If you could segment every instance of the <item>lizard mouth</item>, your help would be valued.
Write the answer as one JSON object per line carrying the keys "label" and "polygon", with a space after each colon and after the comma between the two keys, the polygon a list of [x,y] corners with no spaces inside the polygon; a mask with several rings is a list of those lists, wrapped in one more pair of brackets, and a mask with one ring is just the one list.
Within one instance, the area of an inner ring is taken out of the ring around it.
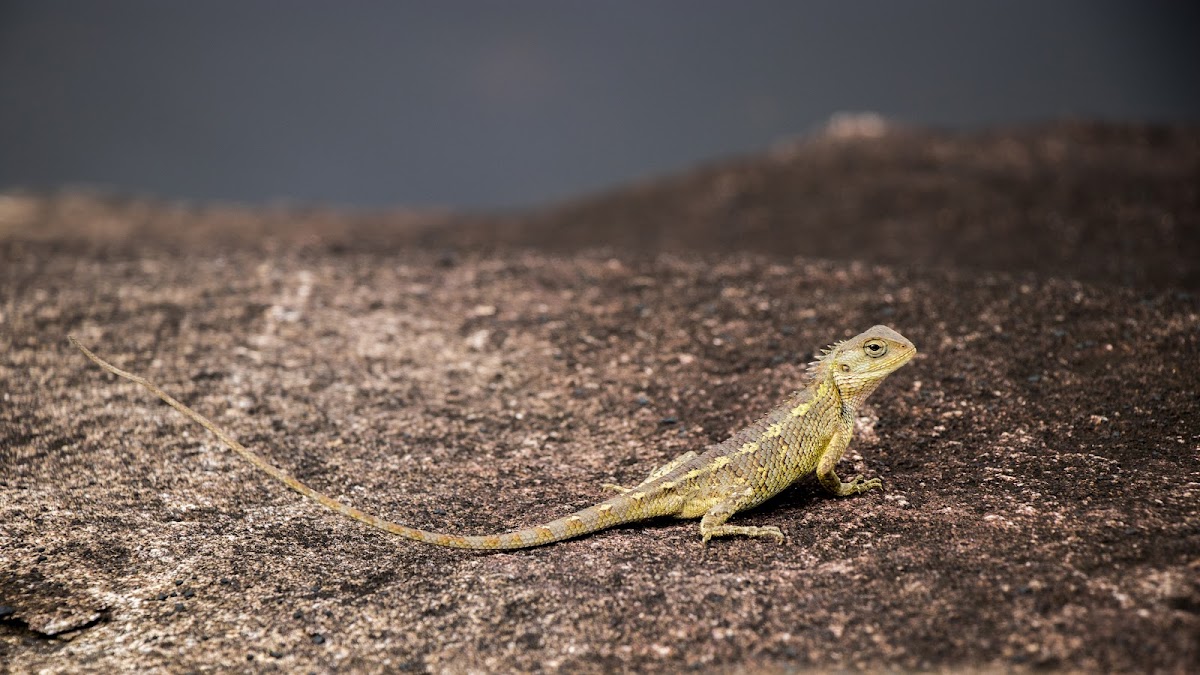
{"label": "lizard mouth", "polygon": [[898,352],[895,357],[893,369],[897,369],[903,366],[913,359],[917,353],[916,347],[910,344],[906,344]]}

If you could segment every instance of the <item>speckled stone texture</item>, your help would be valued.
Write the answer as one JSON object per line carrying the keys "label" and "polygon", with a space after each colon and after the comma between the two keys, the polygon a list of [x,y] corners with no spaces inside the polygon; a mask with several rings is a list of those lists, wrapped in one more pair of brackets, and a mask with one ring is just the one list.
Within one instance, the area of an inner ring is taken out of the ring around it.
{"label": "speckled stone texture", "polygon": [[[637,209],[661,185],[637,186],[602,198],[626,202],[653,242],[696,240],[689,245],[638,245],[613,206],[614,247],[546,234],[554,211],[498,218],[198,207],[82,194],[0,196],[0,670],[31,671],[470,671],[1038,669],[1184,672],[1200,661],[1200,303],[1192,288],[1199,264],[1182,256],[1196,240],[1199,152],[1191,129],[1089,128],[938,138],[958,151],[913,161],[909,136],[815,147],[709,170],[768,177],[779,162],[828,168],[804,188],[817,215],[882,194],[836,237],[863,242],[862,252],[769,250],[771,228],[717,253],[711,188],[696,175],[690,199],[664,198],[652,219]],[[701,546],[696,521],[654,521],[543,548],[507,553],[469,553],[397,540],[333,515],[274,483],[147,393],[101,372],[68,346],[68,332],[122,368],[147,376],[313,486],[386,517],[425,528],[479,534],[545,520],[603,499],[602,482],[630,484],[679,453],[721,440],[796,389],[814,350],[880,322],[896,327],[922,351],[870,400],[840,472],[882,477],[884,490],[837,500],[804,483],[733,522],[780,526],[789,541],[732,539]],[[1101,239],[1078,244],[1088,257],[1055,272],[1008,229],[980,232],[989,253],[930,251],[939,228],[996,203],[1015,224],[1036,204],[1064,224],[1046,242],[1094,227],[1094,212],[1114,213]],[[1027,143],[1077,154],[1097,177],[1095,194],[1049,181],[1016,182],[1002,160]],[[873,181],[911,160],[937,204]],[[799,207],[780,187],[751,194],[738,208],[768,214]],[[961,158],[989,154],[999,166],[967,191]],[[910,241],[876,234],[888,217],[911,224]],[[1141,176],[1153,190],[1106,190],[1124,176]],[[890,158],[879,168],[846,160],[865,153]],[[1114,151],[1112,138],[1141,150]]]}

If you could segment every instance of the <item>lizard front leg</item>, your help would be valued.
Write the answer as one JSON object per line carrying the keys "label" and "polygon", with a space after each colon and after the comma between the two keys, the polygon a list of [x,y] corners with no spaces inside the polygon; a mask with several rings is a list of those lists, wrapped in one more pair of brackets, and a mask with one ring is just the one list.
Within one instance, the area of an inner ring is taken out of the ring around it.
{"label": "lizard front leg", "polygon": [[817,479],[824,488],[836,496],[849,496],[883,486],[880,478],[874,478],[864,481],[861,474],[857,475],[848,482],[843,483],[836,474],[835,468],[849,445],[851,434],[850,430],[839,430],[829,442],[821,456],[816,473]]}
{"label": "lizard front leg", "polygon": [[[699,455],[694,451],[687,451],[669,462],[652,471],[646,479],[636,487],[639,487],[666,475],[683,464],[693,459]],[[625,493],[633,489],[610,483],[605,483],[600,486],[605,489],[612,490],[619,493]]]}
{"label": "lizard front leg", "polygon": [[700,527],[703,541],[706,545],[712,537],[738,535],[756,537],[770,536],[776,538],[781,544],[784,540],[784,535],[778,527],[772,526],[745,526],[729,525],[725,522],[735,513],[753,500],[754,496],[753,488],[748,488],[718,503],[705,513],[701,520]]}

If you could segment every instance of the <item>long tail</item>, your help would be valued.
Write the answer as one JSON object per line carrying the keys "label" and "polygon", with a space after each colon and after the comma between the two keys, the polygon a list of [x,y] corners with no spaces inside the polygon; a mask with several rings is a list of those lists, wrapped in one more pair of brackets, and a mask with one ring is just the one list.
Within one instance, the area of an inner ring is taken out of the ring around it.
{"label": "long tail", "polygon": [[465,536],[425,531],[385,520],[338,501],[310,487],[242,445],[214,423],[172,397],[144,378],[117,368],[99,357],[82,345],[72,336],[68,336],[71,343],[93,362],[108,372],[143,386],[166,403],[212,433],[237,454],[285,485],[331,510],[383,531],[419,542],[460,549],[499,550],[516,549],[543,545],[594,532],[629,520],[626,509],[621,508],[623,497],[618,496],[565,517],[537,526],[495,535]]}

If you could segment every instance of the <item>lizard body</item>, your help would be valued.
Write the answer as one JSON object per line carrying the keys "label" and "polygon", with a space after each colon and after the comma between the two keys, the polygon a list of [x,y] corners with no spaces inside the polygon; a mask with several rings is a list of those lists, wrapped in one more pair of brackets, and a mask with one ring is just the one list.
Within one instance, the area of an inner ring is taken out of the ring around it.
{"label": "lizard body", "polygon": [[784,539],[778,527],[727,525],[730,516],[766,501],[802,477],[815,474],[821,485],[836,496],[854,495],[882,485],[880,479],[840,481],[834,469],[851,440],[856,410],[890,373],[907,363],[917,351],[911,342],[887,326],[876,326],[855,337],[832,346],[809,367],[808,384],[762,418],[721,443],[710,446],[701,454],[687,452],[652,472],[642,483],[633,488],[605,485],[619,493],[603,502],[541,525],[493,535],[457,535],[426,531],[381,519],[314,490],[245,447],[206,418],[175,399],[145,379],[112,366],[70,337],[71,342],[101,368],[142,386],[214,434],[231,449],[279,481],[332,510],[376,528],[412,540],[454,548],[493,550],[531,547],[569,539],[621,524],[664,516],[701,519],[700,528],[704,543],[713,537],[738,535]]}

